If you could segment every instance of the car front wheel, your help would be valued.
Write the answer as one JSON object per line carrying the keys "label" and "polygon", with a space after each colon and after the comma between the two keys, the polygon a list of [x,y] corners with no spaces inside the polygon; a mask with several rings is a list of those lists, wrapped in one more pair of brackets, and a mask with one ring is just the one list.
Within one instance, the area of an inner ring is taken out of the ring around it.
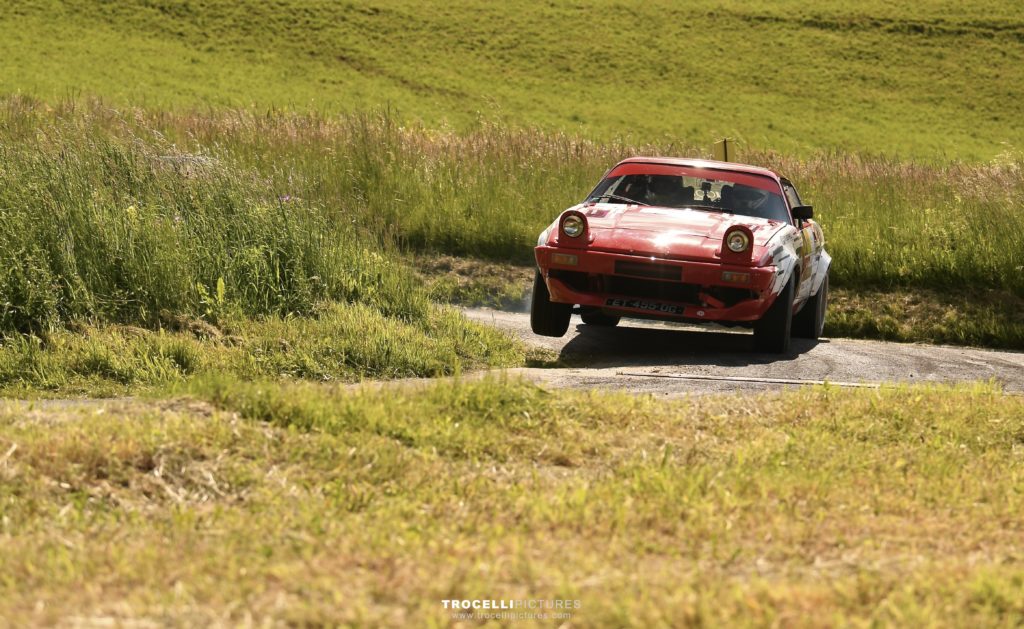
{"label": "car front wheel", "polygon": [[789,350],[792,324],[793,320],[794,281],[791,279],[762,318],[754,323],[754,346],[757,351],[769,353],[785,353]]}
{"label": "car front wheel", "polygon": [[828,294],[828,276],[826,275],[821,286],[816,294],[808,300],[801,311],[794,316],[792,326],[792,333],[795,337],[815,340],[819,338],[822,333],[826,317]]}
{"label": "car front wheel", "polygon": [[543,278],[539,271],[535,275],[533,288],[530,319],[532,331],[536,334],[544,336],[561,337],[565,335],[570,322],[572,308],[571,304],[554,303],[550,299],[550,294]]}

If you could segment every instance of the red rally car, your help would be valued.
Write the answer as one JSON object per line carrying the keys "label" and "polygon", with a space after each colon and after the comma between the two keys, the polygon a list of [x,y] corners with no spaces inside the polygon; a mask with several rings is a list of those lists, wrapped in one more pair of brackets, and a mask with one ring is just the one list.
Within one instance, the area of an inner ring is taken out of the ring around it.
{"label": "red rally car", "polygon": [[823,232],[812,218],[812,206],[804,205],[792,183],[769,170],[753,166],[713,161],[637,156],[623,161],[610,170],[583,203],[566,210],[540,235],[535,251],[538,268],[533,289],[531,323],[534,333],[547,336],[564,336],[576,304],[585,325],[616,326],[622,316],[686,322],[709,322],[753,327],[755,349],[778,353],[788,352],[791,336],[815,339],[821,334],[825,319],[831,258],[825,250]]}

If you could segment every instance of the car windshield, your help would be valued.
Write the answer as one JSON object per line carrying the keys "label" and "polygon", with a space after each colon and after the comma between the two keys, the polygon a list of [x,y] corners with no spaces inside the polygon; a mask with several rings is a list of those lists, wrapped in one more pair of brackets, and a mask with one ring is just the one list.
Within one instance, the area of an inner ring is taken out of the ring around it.
{"label": "car windshield", "polygon": [[718,211],[780,221],[789,221],[789,216],[781,193],[732,181],[682,175],[656,174],[626,174],[617,176],[613,174],[602,181],[587,200],[624,204],[635,202],[639,204],[673,208],[694,208],[707,211]]}

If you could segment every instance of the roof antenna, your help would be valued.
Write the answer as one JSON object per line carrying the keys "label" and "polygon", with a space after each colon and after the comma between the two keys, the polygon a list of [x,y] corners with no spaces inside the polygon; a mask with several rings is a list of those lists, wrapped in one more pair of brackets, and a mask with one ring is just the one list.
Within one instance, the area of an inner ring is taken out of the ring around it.
{"label": "roof antenna", "polygon": [[729,157],[731,152],[730,139],[724,138],[714,143],[714,158],[718,161],[726,162],[730,161]]}

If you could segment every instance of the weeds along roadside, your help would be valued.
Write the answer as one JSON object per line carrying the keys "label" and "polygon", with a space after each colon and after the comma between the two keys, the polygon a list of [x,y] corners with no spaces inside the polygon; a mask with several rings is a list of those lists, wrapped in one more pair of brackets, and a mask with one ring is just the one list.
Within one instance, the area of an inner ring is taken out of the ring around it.
{"label": "weeds along roadside", "polygon": [[3,281],[4,307],[0,314],[0,330],[29,331],[76,318],[153,324],[165,313],[199,315],[215,320],[224,315],[309,314],[317,303],[326,299],[369,304],[386,315],[411,320],[424,317],[430,305],[411,277],[387,254],[387,243],[347,222],[333,220],[315,201],[275,195],[265,177],[205,153],[185,153],[154,130],[133,129],[122,122],[99,123],[93,113],[32,114],[36,123],[28,133],[11,133],[11,124],[2,128],[0,184],[0,255],[5,258]]}
{"label": "weeds along roadside", "polygon": [[[237,112],[218,116],[180,116],[161,120],[179,137],[224,148],[233,158],[272,178],[278,191],[322,200],[325,207],[346,208],[346,216],[377,231],[395,234],[412,249],[528,263],[537,234],[563,209],[581,200],[606,170],[619,159],[637,154],[706,155],[706,149],[672,143],[633,145],[614,142],[598,143],[565,135],[482,124],[477,130],[463,134],[405,126],[387,114],[323,118],[306,115],[256,116]],[[986,164],[905,162],[892,157],[831,152],[803,159],[770,152],[743,152],[741,160],[774,168],[795,181],[823,225],[834,260],[833,281],[838,286],[879,289],[905,287],[951,289],[964,287],[1003,289],[1024,296],[1024,216],[1019,199],[1024,197],[1024,156],[1010,151]]]}
{"label": "weeds along roadside", "polygon": [[[395,248],[453,252],[491,259],[525,261],[537,232],[562,208],[578,200],[614,160],[636,153],[699,154],[693,147],[596,143],[563,135],[488,126],[463,134],[404,125],[384,113],[331,117],[238,111],[197,114],[114,110],[97,102],[74,101],[52,106],[21,98],[8,98],[0,112],[0,259],[0,330],[42,332],[78,321],[172,327],[181,317],[218,321],[314,315],[322,302],[360,303],[402,323],[423,328],[434,309],[426,292],[395,255]],[[829,239],[835,285],[855,290],[959,289],[966,285],[1023,295],[1021,276],[1024,226],[1015,198],[1024,186],[1019,155],[982,165],[906,163],[884,157],[832,154],[804,160],[764,152],[744,156],[745,160],[776,167],[798,182],[807,200],[815,204]],[[997,320],[981,334],[953,334],[967,339],[999,336]],[[871,335],[871,320],[845,326],[857,334]]]}
{"label": "weeds along roadside", "polygon": [[[326,117],[313,114],[265,113],[233,110],[208,113],[116,112],[91,103],[71,103],[41,115],[41,105],[19,99],[8,101],[8,125],[24,128],[40,124],[40,119],[75,120],[99,134],[128,135],[147,144],[157,137],[188,153],[214,157],[227,167],[253,173],[279,197],[314,204],[331,224],[352,223],[393,238],[414,249],[528,263],[535,236],[563,209],[580,200],[608,167],[621,158],[635,154],[706,155],[706,149],[670,143],[634,145],[611,141],[599,143],[567,135],[481,123],[474,131],[461,133],[406,124],[386,112]],[[956,288],[966,285],[1024,293],[1024,217],[1019,200],[1024,194],[1024,156],[1011,150],[989,163],[971,164],[954,161],[916,162],[878,155],[829,152],[802,159],[772,152],[744,151],[741,160],[777,169],[795,181],[823,224],[835,262],[833,276],[835,285],[879,289],[899,287]]]}
{"label": "weeds along roadside", "polygon": [[[258,177],[259,192],[317,208],[320,214],[305,220],[324,220],[335,228],[347,222],[367,227],[377,234],[394,235],[413,248],[528,262],[530,246],[539,232],[561,209],[580,200],[608,167],[622,157],[637,154],[702,154],[696,147],[669,144],[633,146],[615,142],[599,143],[563,135],[482,124],[476,131],[460,134],[405,125],[386,113],[327,117],[278,113],[259,115],[245,110],[194,114],[115,112],[96,104],[71,103],[52,111],[23,99],[8,99],[6,144],[34,134],[26,129],[75,126],[99,142],[134,142],[144,147],[175,146],[178,170],[192,175],[198,166],[187,161],[188,154],[217,160],[223,169]],[[775,153],[747,152],[742,159],[778,169],[797,182],[807,200],[815,205],[836,261],[834,274],[837,284],[881,288],[893,286],[956,287],[965,283],[1024,292],[1024,215],[1018,202],[1024,192],[1024,157],[1013,152],[987,164],[903,162],[895,158],[831,152],[803,160]]]}
{"label": "weeds along roadside", "polygon": [[0,349],[0,387],[22,384],[62,390],[75,383],[103,382],[124,385],[156,382],[218,366],[235,373],[345,379],[449,374],[470,366],[522,363],[521,348],[501,334],[467,322],[455,311],[435,305],[398,254],[389,235],[374,233],[321,207],[322,200],[276,193],[270,178],[227,158],[216,145],[205,151],[188,152],[151,126],[140,125],[135,118],[96,106],[82,110],[72,103],[57,111],[14,99],[0,111],[0,334],[8,337]]}
{"label": "weeds along roadside", "polygon": [[349,382],[367,378],[381,379],[455,375],[474,368],[518,366],[531,357],[535,361],[551,359],[536,351],[529,352],[499,330],[470,322],[454,309],[433,307],[422,321],[410,322],[386,316],[371,306],[333,303],[321,305],[313,317],[286,317],[228,318],[215,327],[197,320],[182,320],[175,329],[151,330],[129,325],[76,326],[73,331],[59,330],[43,335],[11,335],[0,346],[0,395],[30,398],[57,395],[120,396],[216,375],[246,380],[257,378],[299,379],[320,382]]}

